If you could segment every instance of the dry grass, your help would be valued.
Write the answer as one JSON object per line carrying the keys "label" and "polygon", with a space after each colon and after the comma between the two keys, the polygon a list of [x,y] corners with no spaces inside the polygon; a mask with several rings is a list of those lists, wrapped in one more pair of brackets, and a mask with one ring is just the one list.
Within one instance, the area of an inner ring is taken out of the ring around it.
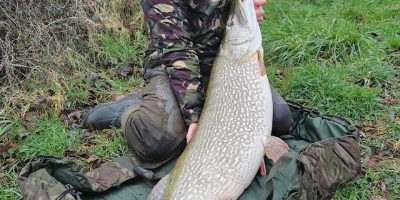
{"label": "dry grass", "polygon": [[[62,122],[59,118],[77,109],[82,109],[110,99],[113,95],[118,95],[121,90],[127,93],[137,81],[136,77],[122,78],[118,76],[118,68],[125,65],[126,60],[110,64],[105,70],[102,66],[110,60],[118,60],[113,53],[115,43],[120,48],[118,52],[124,52],[124,58],[129,59],[133,56],[141,54],[146,44],[144,35],[143,18],[138,1],[126,0],[43,0],[31,1],[15,0],[11,1],[1,0],[0,7],[0,147],[4,147],[0,153],[0,199],[22,199],[16,181],[18,174],[24,164],[37,153],[43,153],[43,149],[53,155],[56,147],[61,148],[59,155],[61,156],[65,148],[72,149],[87,145],[81,143],[77,134],[67,122]],[[121,150],[122,143],[113,138],[99,140],[100,144],[92,145],[97,152],[101,146],[107,146],[106,150],[100,151],[103,157]],[[21,134],[32,134],[27,139],[21,138]],[[34,146],[41,142],[40,147]]]}
{"label": "dry grass", "polygon": [[[41,97],[51,96],[51,106],[57,110],[62,109],[65,99],[59,91],[65,87],[68,77],[77,72],[86,73],[98,70],[95,64],[102,62],[98,52],[91,50],[96,44],[96,35],[106,32],[114,34],[122,34],[131,33],[133,38],[136,30],[143,29],[143,18],[137,1],[121,0],[108,1],[104,0],[53,0],[25,1],[17,0],[15,1],[0,1],[0,96],[4,97],[0,102],[1,113],[5,109],[17,113],[20,118],[36,104],[41,103]],[[41,88],[28,88],[33,81],[37,85],[42,85],[52,83],[55,88],[51,91]],[[74,55],[78,55],[85,59],[85,63],[78,63]]]}

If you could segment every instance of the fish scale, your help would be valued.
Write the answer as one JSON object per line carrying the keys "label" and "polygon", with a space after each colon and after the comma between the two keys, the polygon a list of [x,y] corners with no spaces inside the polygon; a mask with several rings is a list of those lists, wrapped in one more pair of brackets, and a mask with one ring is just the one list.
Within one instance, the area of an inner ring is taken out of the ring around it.
{"label": "fish scale", "polygon": [[[154,187],[148,199],[236,199],[248,186],[256,174],[265,153],[268,146],[283,145],[280,142],[270,136],[272,127],[272,99],[269,84],[262,61],[261,35],[255,14],[252,0],[237,0],[230,17],[230,25],[226,29],[222,43],[212,69],[204,107],[199,122],[196,133],[177,161],[173,170]],[[270,155],[280,154],[282,153],[270,147]]]}

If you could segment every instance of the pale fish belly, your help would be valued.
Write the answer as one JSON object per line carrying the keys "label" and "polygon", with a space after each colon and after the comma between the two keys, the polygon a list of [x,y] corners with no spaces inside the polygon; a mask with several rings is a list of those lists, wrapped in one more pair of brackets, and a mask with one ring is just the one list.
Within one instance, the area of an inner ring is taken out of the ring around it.
{"label": "pale fish belly", "polygon": [[175,177],[170,195],[171,199],[236,199],[248,186],[256,174],[264,154],[264,142],[270,133],[272,121],[272,102],[267,78],[261,76],[259,57],[255,55],[247,58],[239,63],[226,61],[222,56],[215,61],[206,101],[198,127],[197,132],[191,143],[186,148],[179,160],[181,167],[175,168],[179,170]]}

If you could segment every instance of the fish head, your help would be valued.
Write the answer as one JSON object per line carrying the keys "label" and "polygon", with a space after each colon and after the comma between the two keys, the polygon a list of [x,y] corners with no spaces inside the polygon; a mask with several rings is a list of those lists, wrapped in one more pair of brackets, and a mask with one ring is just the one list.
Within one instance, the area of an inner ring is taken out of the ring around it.
{"label": "fish head", "polygon": [[254,6],[253,4],[253,0],[234,0],[232,3],[231,13],[230,13],[226,27],[224,38],[221,47],[221,51],[227,56],[232,59],[240,59],[255,52],[255,51],[261,47],[262,40],[260,28],[257,19]]}

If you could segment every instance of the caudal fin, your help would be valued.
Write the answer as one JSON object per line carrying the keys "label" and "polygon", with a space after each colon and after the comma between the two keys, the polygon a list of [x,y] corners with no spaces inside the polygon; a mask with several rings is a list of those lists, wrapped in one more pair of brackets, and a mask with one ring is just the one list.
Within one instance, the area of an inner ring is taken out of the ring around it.
{"label": "caudal fin", "polygon": [[152,190],[147,199],[150,200],[162,200],[164,199],[164,195],[166,188],[166,186],[168,182],[168,177],[170,175],[163,177],[155,186]]}
{"label": "caudal fin", "polygon": [[288,145],[281,139],[277,137],[273,136],[269,136],[267,139],[267,140],[264,147],[265,151],[267,157],[273,161],[274,163],[283,155],[288,152]]}

